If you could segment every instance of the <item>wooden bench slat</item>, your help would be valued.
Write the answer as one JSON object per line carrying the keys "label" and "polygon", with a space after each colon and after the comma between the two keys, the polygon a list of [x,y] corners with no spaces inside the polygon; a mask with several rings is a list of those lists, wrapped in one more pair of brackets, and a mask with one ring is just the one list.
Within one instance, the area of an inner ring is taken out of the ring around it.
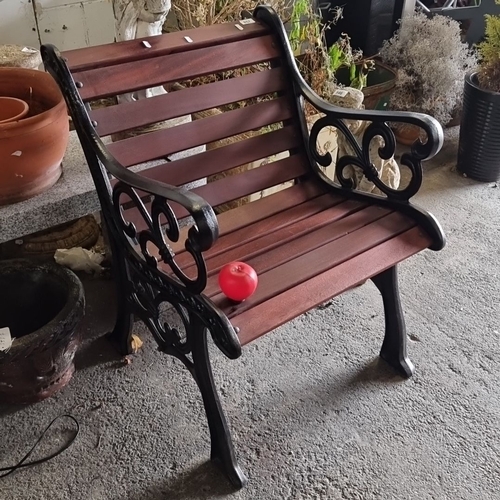
{"label": "wooden bench slat", "polygon": [[432,241],[420,228],[415,227],[368,250],[286,291],[271,298],[266,302],[243,312],[231,319],[232,325],[240,329],[239,336],[241,343],[245,345],[252,341],[351,288],[399,263],[431,245]]}
{"label": "wooden bench slat", "polygon": [[[309,168],[304,157],[300,155],[294,155],[261,167],[256,168],[235,176],[230,176],[217,181],[209,183],[193,190],[205,199],[208,203],[214,207],[249,195],[302,176],[309,172]],[[136,207],[124,210],[124,216],[126,220],[135,224],[139,231],[146,227]],[[172,208],[179,219],[190,215],[183,207],[174,205]],[[148,210],[151,204],[146,203]]]}
{"label": "wooden bench slat", "polygon": [[109,66],[73,73],[74,80],[82,85],[79,91],[83,100],[88,101],[126,93],[141,89],[189,79],[273,60],[280,56],[279,51],[270,34],[262,37],[239,41],[232,43],[194,50],[184,53],[178,53]]}
{"label": "wooden bench slat", "polygon": [[291,208],[323,194],[328,190],[314,179],[305,181],[263,198],[224,213],[218,215],[219,227],[221,236],[229,233]]}
{"label": "wooden bench slat", "polygon": [[178,152],[260,128],[289,119],[293,116],[294,112],[287,98],[283,97],[277,99],[230,111],[217,115],[142,135],[125,139],[108,145],[108,149],[121,164],[126,167],[168,156]]}
{"label": "wooden bench slat", "polygon": [[264,190],[265,189],[296,179],[309,173],[310,169],[305,157],[302,155],[297,154],[292,156],[270,163],[261,167],[252,169],[240,174],[223,178],[200,187],[198,193],[214,207]]}
{"label": "wooden bench slat", "polygon": [[262,71],[205,85],[197,86],[159,96],[132,102],[125,102],[118,105],[92,110],[90,114],[91,119],[97,123],[96,130],[101,137],[186,115],[244,100],[283,90],[286,86],[285,74],[282,68],[275,68]]}
{"label": "wooden bench slat", "polygon": [[[220,237],[274,215],[319,196],[325,193],[326,189],[317,182],[307,181],[292,186],[266,197],[256,200],[251,203],[240,206],[230,211],[218,215],[219,231]],[[178,255],[185,251],[184,245],[187,238],[189,227],[183,227],[180,231],[179,241],[168,243],[173,251]]]}
{"label": "wooden bench slat", "polygon": [[[312,231],[320,225],[342,217],[355,210],[363,208],[363,204],[358,202],[346,202],[344,198],[330,194],[326,194],[306,202],[233,232],[220,237],[214,246],[204,254],[210,274],[214,274],[223,265],[236,259],[243,254],[247,260],[260,249],[264,251],[295,238],[297,234],[307,232],[308,228]],[[180,255],[176,258],[178,264],[188,271],[193,259],[188,255]]]}
{"label": "wooden bench slat", "polygon": [[[388,209],[369,207],[311,233],[294,240],[293,245],[281,246],[252,259],[244,260],[254,267],[259,275],[259,285],[254,295],[240,304],[235,304],[227,299],[221,292],[211,298],[230,318],[331,268],[413,227],[415,222],[398,213],[388,213]],[[212,281],[208,286],[214,286]],[[385,216],[379,217],[382,212]]]}
{"label": "wooden bench slat", "polygon": [[258,135],[245,140],[236,142],[229,145],[163,164],[141,171],[140,175],[169,184],[181,185],[253,162],[293,148],[299,144],[300,134],[298,129],[290,125],[281,129]]}
{"label": "wooden bench slat", "polygon": [[[210,276],[214,275],[219,272],[224,265],[240,258],[243,254],[245,262],[255,257],[261,256],[279,246],[289,244],[294,244],[298,236],[302,237],[310,233],[318,230],[327,225],[331,226],[335,222],[365,207],[367,205],[360,202],[350,200],[341,203],[308,216],[301,217],[297,217],[286,226],[282,227],[277,226],[275,230],[266,231],[265,227],[258,228],[263,232],[258,238],[254,238],[248,241],[243,240],[239,246],[235,244],[232,249],[225,250],[223,254],[217,255],[209,259],[207,263]],[[310,205],[317,201],[313,200]],[[328,241],[327,237],[324,241]]]}
{"label": "wooden bench slat", "polygon": [[[166,34],[159,36],[146,37],[118,43],[113,43],[85,48],[66,51],[62,54],[67,60],[68,65],[72,72],[76,72],[114,64],[123,63],[141,60],[147,57],[156,57],[162,55],[199,49],[210,45],[235,42],[241,40],[261,36],[269,32],[267,27],[259,23],[255,23],[244,26],[244,30],[239,30],[235,27],[235,23],[224,23]],[[190,37],[193,41],[189,44],[184,37]],[[143,41],[147,41],[151,47],[144,46]]]}
{"label": "wooden bench slat", "polygon": [[[392,213],[354,231],[351,224],[346,227],[346,235],[302,255],[296,251],[293,259],[260,275],[260,285],[254,295],[242,303],[235,306],[224,296],[215,297],[214,301],[230,318],[295,286],[344,262],[369,249],[374,247],[415,226],[415,222],[399,213]],[[288,246],[293,248],[300,245],[300,240],[297,240],[284,248],[280,247],[274,252],[268,252],[274,255],[277,260],[281,254],[287,253]],[[367,216],[373,214],[373,206],[365,210]],[[350,217],[354,219],[363,212],[357,212]],[[339,225],[347,220],[346,218],[340,220]],[[306,236],[304,240],[314,240]]]}

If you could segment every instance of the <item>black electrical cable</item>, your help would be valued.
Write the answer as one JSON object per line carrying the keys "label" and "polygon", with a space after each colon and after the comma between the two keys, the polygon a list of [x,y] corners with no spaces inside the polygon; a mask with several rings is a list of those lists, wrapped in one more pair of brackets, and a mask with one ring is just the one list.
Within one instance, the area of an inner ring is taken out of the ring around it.
{"label": "black electrical cable", "polygon": [[[5,472],[5,474],[1,474],[0,478],[4,478],[14,472],[19,468],[31,466],[46,462],[62,453],[72,445],[78,435],[80,428],[78,421],[72,415],[66,414],[55,417],[45,429],[40,437],[24,457],[15,465],[8,467],[0,468],[0,472]],[[74,435],[61,449],[46,457],[29,462],[25,462],[30,456],[55,422],[62,418],[67,418],[73,421],[76,426],[76,431]]]}

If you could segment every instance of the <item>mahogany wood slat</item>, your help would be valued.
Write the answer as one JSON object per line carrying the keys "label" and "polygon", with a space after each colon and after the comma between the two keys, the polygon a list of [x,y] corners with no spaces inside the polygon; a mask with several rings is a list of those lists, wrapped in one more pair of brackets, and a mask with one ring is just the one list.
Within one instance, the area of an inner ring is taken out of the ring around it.
{"label": "mahogany wood slat", "polygon": [[[341,255],[345,256],[345,252],[357,252],[350,245],[351,241],[363,240],[363,245],[374,245],[382,234],[387,236],[387,225],[391,226],[390,231],[395,230],[394,218],[400,223],[403,216],[391,215],[389,210],[380,208],[369,207],[336,220],[332,220],[329,224],[304,234],[297,233],[293,243],[262,252],[254,257],[248,258],[243,251],[237,260],[242,260],[250,264],[259,273],[259,286],[255,295],[245,302],[260,300],[259,296],[266,296],[274,286],[290,287],[302,280],[304,276],[311,277],[317,268],[328,269]],[[210,276],[204,293],[211,298],[220,293],[217,276]]]}
{"label": "mahogany wood slat", "polygon": [[141,175],[154,180],[178,186],[228,170],[291,149],[299,145],[300,133],[298,129],[290,125],[281,129],[257,135],[248,139],[236,142],[229,145],[163,164],[141,171]]}
{"label": "mahogany wood slat", "polygon": [[[224,264],[238,259],[238,255],[243,255],[248,259],[251,255],[245,250],[248,243],[253,242],[254,251],[263,248],[269,249],[291,239],[301,231],[306,231],[308,227],[312,230],[325,219],[329,221],[341,217],[350,212],[363,207],[363,203],[355,202],[345,202],[342,197],[326,194],[296,206],[238,230],[220,237],[214,246],[204,254],[211,275]],[[178,256],[177,261],[180,266],[184,266],[191,260],[185,260],[182,256]],[[226,258],[227,253],[232,254]],[[267,235],[269,242],[265,239]]]}
{"label": "mahogany wood slat", "polygon": [[[241,206],[229,211],[218,215],[219,232],[220,238],[232,232],[256,223],[262,220],[275,215],[320,196],[324,193],[325,188],[316,182],[307,181],[287,188],[271,195]],[[176,259],[185,251],[184,245],[188,235],[189,227],[183,227],[180,231],[179,241],[170,243],[171,248],[177,256]],[[159,259],[158,252],[153,249],[151,253]]]}
{"label": "mahogany wood slat", "polygon": [[[321,195],[325,192],[325,187],[316,182],[308,181],[287,188],[271,195],[236,208],[232,210],[218,215],[219,231],[220,237],[269,217]],[[178,242],[173,243],[171,246],[175,253],[179,254],[184,251],[184,242],[186,241],[189,228],[181,228],[181,234]]]}
{"label": "mahogany wood slat", "polygon": [[[232,249],[227,249],[223,253],[210,258],[207,263],[210,277],[219,272],[222,267],[229,262],[241,260],[244,255],[243,260],[247,261],[259,255],[263,255],[281,245],[294,244],[294,240],[299,236],[303,236],[326,226],[361,209],[364,205],[363,203],[352,201],[347,201],[306,217],[297,217],[294,222],[283,227],[266,233],[265,227],[258,238],[254,238],[246,241],[244,239],[239,246],[234,245]],[[324,241],[328,241],[327,237]]]}
{"label": "mahogany wood slat", "polygon": [[[234,305],[224,296],[215,297],[214,301],[227,314],[229,318],[297,285],[346,261],[415,226],[415,222],[398,213],[393,213],[346,235],[321,246],[310,252],[305,253],[288,261],[260,275],[259,286],[255,294],[240,304]],[[274,254],[278,255],[287,248],[280,247]],[[362,212],[358,212],[350,217],[354,218]],[[302,240],[313,240],[307,236]],[[286,246],[293,247],[292,243]]]}
{"label": "mahogany wood slat", "polygon": [[[249,195],[302,176],[310,171],[305,158],[301,155],[294,155],[258,168],[252,169],[241,174],[224,178],[215,182],[209,183],[193,190],[214,207]],[[138,230],[143,230],[146,226],[137,208],[132,208],[123,211],[126,220],[135,224]],[[178,206],[172,206],[173,211],[179,219],[189,215],[185,208]],[[145,203],[149,211],[150,203]]]}
{"label": "mahogany wood slat", "polygon": [[261,191],[267,188],[275,186],[300,177],[310,172],[310,168],[307,162],[305,156],[297,154],[292,156],[270,163],[261,167],[252,169],[235,176],[230,176],[202,186],[197,190],[200,195],[210,203],[214,207]]}
{"label": "mahogany wood slat", "polygon": [[90,112],[91,119],[97,123],[95,126],[96,130],[101,137],[189,114],[280,91],[286,87],[286,76],[282,68],[274,68],[267,71],[260,71],[239,77],[208,84],[193,87],[150,98],[132,102],[125,102],[118,105],[95,109]]}
{"label": "mahogany wood slat", "polygon": [[[269,32],[268,28],[258,22],[244,26],[244,30],[238,30],[234,23],[225,23],[188,30],[116,43],[107,44],[85,48],[66,51],[62,54],[67,60],[68,65],[72,72],[82,71],[110,65],[137,61],[147,58],[193,50],[214,45],[230,43],[250,38],[261,36]],[[147,41],[151,47],[144,46],[143,41]],[[187,42],[186,35],[192,39],[191,43]]]}
{"label": "mahogany wood slat", "polygon": [[233,210],[218,215],[219,226],[221,236],[266,218],[323,194],[327,191],[324,186],[313,180],[306,180],[298,184],[287,188],[264,198],[257,200]]}
{"label": "mahogany wood slat", "polygon": [[349,289],[401,262],[431,245],[432,241],[420,228],[415,227],[376,246],[286,291],[271,298],[267,301],[234,317],[231,321],[234,326],[240,329],[239,338],[243,346],[252,341]]}
{"label": "mahogany wood slat", "polygon": [[115,142],[108,145],[108,149],[121,164],[125,167],[160,158],[201,145],[205,144],[253,130],[289,119],[293,116],[294,112],[288,99],[284,97],[275,100],[267,101],[191,122]]}
{"label": "mahogany wood slat", "polygon": [[93,69],[72,74],[79,87],[81,98],[86,101],[113,96],[141,89],[189,79],[273,60],[281,55],[271,35],[240,41],[233,43],[204,48],[183,53],[178,53]]}

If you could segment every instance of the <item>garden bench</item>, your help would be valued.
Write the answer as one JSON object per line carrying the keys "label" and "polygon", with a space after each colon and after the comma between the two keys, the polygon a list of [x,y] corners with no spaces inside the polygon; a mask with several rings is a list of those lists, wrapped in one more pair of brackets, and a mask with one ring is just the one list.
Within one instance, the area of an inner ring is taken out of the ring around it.
{"label": "garden bench", "polygon": [[[211,458],[218,463],[234,485],[241,487],[246,479],[237,464],[228,428],[214,384],[207,348],[207,333],[228,358],[238,358],[244,345],[339,294],[371,278],[383,296],[386,326],[381,356],[405,377],[411,376],[413,368],[406,355],[406,333],[398,294],[396,264],[424,249],[441,250],[445,236],[435,218],[407,201],[418,191],[422,180],[421,161],[433,156],[442,146],[442,129],[435,120],[422,114],[351,110],[335,107],[321,100],[300,77],[281,21],[269,7],[259,6],[251,19],[154,37],[70,51],[60,55],[54,46],[42,46],[44,64],[62,88],[96,186],[111,246],[119,303],[116,325],[112,334],[124,353],[130,351],[132,320],[136,316],[148,326],[162,351],[181,359],[201,389],[211,436]],[[411,170],[411,180],[403,190],[391,190],[380,181],[368,155],[369,143],[375,136],[382,136],[386,144],[378,153],[388,159],[395,151],[395,138],[387,122],[407,122],[421,127],[428,137],[425,143],[418,142],[400,160]],[[257,293],[241,303],[233,303],[222,294],[216,277],[223,264],[237,260],[248,262],[259,274]],[[336,159],[336,182],[323,173],[333,159],[316,151],[317,133],[329,125],[337,128],[353,145],[355,156]],[[101,138],[165,120],[216,108],[223,111],[190,123],[125,138],[105,146]],[[157,86],[181,83],[184,88],[164,95],[93,109],[94,101]],[[369,195],[357,191],[344,169],[353,165],[361,170],[386,196]],[[292,184],[274,194],[215,215],[218,207],[288,181]],[[168,162],[169,155],[198,145],[211,144],[231,137],[235,140],[191,157]],[[185,328],[185,333],[161,319],[160,306],[166,302],[175,308]],[[343,120],[370,120],[361,145],[356,142]],[[303,110],[304,99],[322,114],[309,133]],[[232,173],[190,191],[181,186],[223,172]],[[236,168],[286,151],[289,155],[252,169]],[[127,167],[160,158],[160,165],[135,173]]]}

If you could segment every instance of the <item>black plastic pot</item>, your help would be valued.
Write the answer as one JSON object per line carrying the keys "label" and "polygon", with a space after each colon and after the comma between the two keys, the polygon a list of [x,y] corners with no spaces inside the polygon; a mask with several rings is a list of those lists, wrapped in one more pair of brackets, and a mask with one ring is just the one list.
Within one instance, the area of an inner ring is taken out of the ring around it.
{"label": "black plastic pot", "polygon": [[[384,41],[391,38],[397,26],[395,22],[401,16],[401,0],[332,0],[328,1],[318,0],[318,5],[321,11],[324,23],[330,23],[326,33],[327,44],[329,47],[334,44],[342,33],[347,33],[351,39],[352,48],[361,49],[365,56],[372,56],[378,53]],[[342,17],[331,24],[336,15],[335,7],[342,7]]]}
{"label": "black plastic pot", "polygon": [[0,403],[29,403],[41,400],[52,395],[69,382],[74,371],[74,358],[79,342],[77,326],[84,313],[84,293],[82,284],[76,275],[71,271],[51,262],[39,264],[23,259],[0,262],[0,327],[8,327],[15,340],[9,352],[0,352]]}
{"label": "black plastic pot", "polygon": [[493,182],[500,179],[500,93],[485,90],[480,88],[476,73],[471,73],[465,77],[464,100],[459,143],[457,169],[472,179],[484,182]]}

